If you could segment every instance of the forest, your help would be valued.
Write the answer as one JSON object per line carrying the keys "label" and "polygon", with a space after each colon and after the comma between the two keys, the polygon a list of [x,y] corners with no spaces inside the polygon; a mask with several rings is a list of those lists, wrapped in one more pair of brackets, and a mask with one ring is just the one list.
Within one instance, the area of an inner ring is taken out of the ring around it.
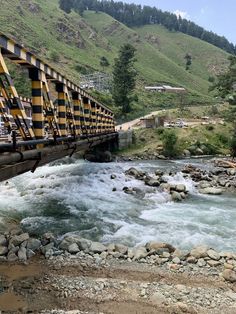
{"label": "forest", "polygon": [[226,51],[227,53],[236,54],[236,46],[228,41],[224,36],[220,36],[210,31],[205,30],[203,27],[199,26],[193,22],[177,16],[173,13],[163,11],[155,7],[137,5],[124,3],[120,1],[116,2],[112,0],[59,0],[60,8],[69,14],[73,10],[80,13],[81,16],[85,10],[94,10],[96,13],[101,12],[108,14],[117,20],[129,27],[137,27],[150,24],[159,24],[171,31],[181,32],[188,35],[198,38]]}

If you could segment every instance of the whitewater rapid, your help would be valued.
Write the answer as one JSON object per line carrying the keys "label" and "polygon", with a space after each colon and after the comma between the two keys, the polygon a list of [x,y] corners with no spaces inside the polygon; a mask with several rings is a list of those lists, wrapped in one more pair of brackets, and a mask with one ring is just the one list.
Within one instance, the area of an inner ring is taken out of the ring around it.
{"label": "whitewater rapid", "polygon": [[[170,183],[184,183],[189,191],[188,199],[180,203],[175,203],[171,201],[168,194],[158,192],[152,188],[145,186],[143,182],[127,176],[123,173],[132,166],[150,173],[158,169],[175,171],[181,168],[185,161],[172,162],[158,161],[119,163],[99,164],[67,158],[63,160],[37,169],[35,173],[27,173],[0,184],[0,225],[3,230],[5,218],[11,218],[21,222],[24,229],[32,234],[38,235],[50,231],[59,236],[69,232],[80,234],[83,237],[106,243],[115,242],[123,243],[132,246],[140,244],[144,244],[148,241],[153,240],[168,242],[180,248],[188,249],[196,245],[204,243],[221,250],[235,250],[236,220],[236,197],[232,195],[213,196],[199,195],[190,179],[186,180],[179,171],[174,177],[166,177]],[[143,193],[136,195],[130,195],[123,192],[123,186],[139,188]],[[115,180],[110,179],[111,174],[116,176]]]}

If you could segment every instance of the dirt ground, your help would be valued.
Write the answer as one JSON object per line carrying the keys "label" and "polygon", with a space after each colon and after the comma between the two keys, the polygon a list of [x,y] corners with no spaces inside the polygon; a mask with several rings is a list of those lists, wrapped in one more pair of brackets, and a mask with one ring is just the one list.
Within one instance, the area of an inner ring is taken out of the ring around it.
{"label": "dirt ground", "polygon": [[[0,307],[1,313],[93,313],[125,314],[164,313],[190,313],[194,314],[198,313],[231,314],[236,313],[236,299],[227,306],[226,294],[235,297],[236,286],[228,283],[215,276],[194,275],[187,273],[179,273],[156,266],[152,267],[146,264],[123,262],[118,261],[102,266],[92,266],[87,263],[80,263],[69,260],[67,263],[51,262],[38,257],[31,260],[28,265],[12,264],[0,264]],[[217,296],[215,306],[204,306],[203,300],[208,297]]]}

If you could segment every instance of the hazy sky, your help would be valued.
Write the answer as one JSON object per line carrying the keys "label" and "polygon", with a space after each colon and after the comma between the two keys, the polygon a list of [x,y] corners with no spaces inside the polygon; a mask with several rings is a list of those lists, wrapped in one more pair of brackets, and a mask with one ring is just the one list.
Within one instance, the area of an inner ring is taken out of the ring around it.
{"label": "hazy sky", "polygon": [[181,14],[181,16],[186,18],[192,21],[208,30],[215,32],[219,35],[223,35],[231,42],[236,43],[236,0],[169,0],[124,0],[124,2],[129,3],[133,3],[145,5],[154,6],[165,11],[175,12]]}

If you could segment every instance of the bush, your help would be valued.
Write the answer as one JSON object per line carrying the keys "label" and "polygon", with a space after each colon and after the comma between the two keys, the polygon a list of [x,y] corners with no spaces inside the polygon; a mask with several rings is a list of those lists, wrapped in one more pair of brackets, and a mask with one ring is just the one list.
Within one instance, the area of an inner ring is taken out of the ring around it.
{"label": "bush", "polygon": [[230,143],[230,148],[232,156],[233,157],[235,158],[236,156],[236,133],[231,140]]}
{"label": "bush", "polygon": [[175,131],[171,130],[165,130],[162,136],[163,148],[163,152],[166,157],[175,157],[177,156],[179,151],[178,152],[177,140],[178,142],[178,137]]}
{"label": "bush", "polygon": [[160,127],[156,129],[156,133],[159,135],[162,135],[163,134],[165,130],[164,127]]}
{"label": "bush", "polygon": [[211,131],[215,130],[214,129],[214,126],[212,125],[206,125],[206,130]]}
{"label": "bush", "polygon": [[59,62],[60,60],[60,55],[55,51],[51,51],[50,54],[50,59],[54,62]]}

